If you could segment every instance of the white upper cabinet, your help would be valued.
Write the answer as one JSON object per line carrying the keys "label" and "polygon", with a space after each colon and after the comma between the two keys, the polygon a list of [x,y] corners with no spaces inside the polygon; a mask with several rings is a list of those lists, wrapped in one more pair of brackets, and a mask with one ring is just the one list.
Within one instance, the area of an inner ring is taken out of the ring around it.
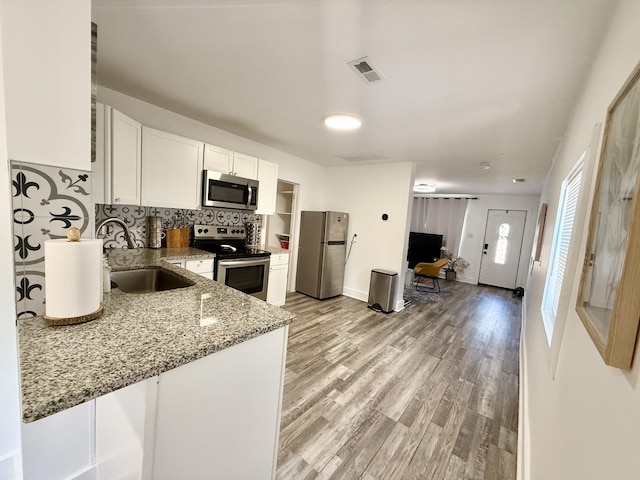
{"label": "white upper cabinet", "polygon": [[110,156],[111,190],[110,199],[108,193],[108,180],[105,198],[105,203],[136,205],[141,205],[141,167],[142,127],[140,123],[114,109],[111,109],[111,130],[110,155],[107,152],[106,159]]}
{"label": "white upper cabinet", "polygon": [[235,175],[246,178],[253,179],[258,179],[258,158],[251,156],[235,152],[219,147],[205,144],[204,163],[204,169],[216,171],[226,174]]}
{"label": "white upper cabinet", "polygon": [[143,126],[142,167],[142,205],[173,208],[198,209],[199,203],[202,163],[204,143]]}
{"label": "white upper cabinet", "polygon": [[258,158],[240,153],[234,152],[233,169],[233,174],[242,177],[252,179],[258,179]]}
{"label": "white upper cabinet", "polygon": [[260,159],[258,163],[258,179],[259,183],[258,192],[258,204],[256,212],[258,214],[274,215],[276,208],[276,201],[278,174],[278,166],[277,164]]}
{"label": "white upper cabinet", "polygon": [[211,170],[227,174],[231,173],[233,169],[233,151],[211,145],[205,144],[204,149],[204,170]]}

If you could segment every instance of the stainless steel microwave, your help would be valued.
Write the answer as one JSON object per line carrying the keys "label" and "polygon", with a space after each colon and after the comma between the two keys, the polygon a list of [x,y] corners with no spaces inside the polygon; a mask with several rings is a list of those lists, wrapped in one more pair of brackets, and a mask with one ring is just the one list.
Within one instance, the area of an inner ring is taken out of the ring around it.
{"label": "stainless steel microwave", "polygon": [[248,210],[256,210],[259,181],[253,180],[209,170],[204,170],[203,175],[202,206],[209,207],[228,208]]}

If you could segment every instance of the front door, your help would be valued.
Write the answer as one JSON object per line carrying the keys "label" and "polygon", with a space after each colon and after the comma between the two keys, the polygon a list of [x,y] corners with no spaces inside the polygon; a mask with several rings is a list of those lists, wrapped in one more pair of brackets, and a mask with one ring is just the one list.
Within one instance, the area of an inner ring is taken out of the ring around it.
{"label": "front door", "polygon": [[526,211],[514,210],[489,210],[487,219],[479,279],[479,283],[512,289],[516,287],[516,283],[526,217]]}

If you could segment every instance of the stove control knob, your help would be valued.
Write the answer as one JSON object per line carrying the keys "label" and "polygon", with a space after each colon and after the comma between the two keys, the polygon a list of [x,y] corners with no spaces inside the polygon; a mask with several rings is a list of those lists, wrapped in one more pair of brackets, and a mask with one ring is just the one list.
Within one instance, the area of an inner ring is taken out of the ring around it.
{"label": "stove control knob", "polygon": [[204,230],[205,235],[207,233],[208,233],[209,230],[206,228]]}

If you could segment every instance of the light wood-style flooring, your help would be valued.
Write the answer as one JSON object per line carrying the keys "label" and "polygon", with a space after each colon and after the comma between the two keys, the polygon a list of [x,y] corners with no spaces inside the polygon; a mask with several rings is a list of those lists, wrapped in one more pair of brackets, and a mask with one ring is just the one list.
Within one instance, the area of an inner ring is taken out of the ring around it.
{"label": "light wood-style flooring", "polygon": [[491,287],[441,281],[442,288],[451,292],[435,304],[413,302],[402,311],[389,314],[378,313],[366,308],[366,303],[345,297],[319,301],[297,293],[289,294],[284,308],[297,314],[299,319],[290,326],[277,474],[279,480],[341,479],[452,479],[515,479],[518,406],[518,357],[522,301],[510,291]]}

